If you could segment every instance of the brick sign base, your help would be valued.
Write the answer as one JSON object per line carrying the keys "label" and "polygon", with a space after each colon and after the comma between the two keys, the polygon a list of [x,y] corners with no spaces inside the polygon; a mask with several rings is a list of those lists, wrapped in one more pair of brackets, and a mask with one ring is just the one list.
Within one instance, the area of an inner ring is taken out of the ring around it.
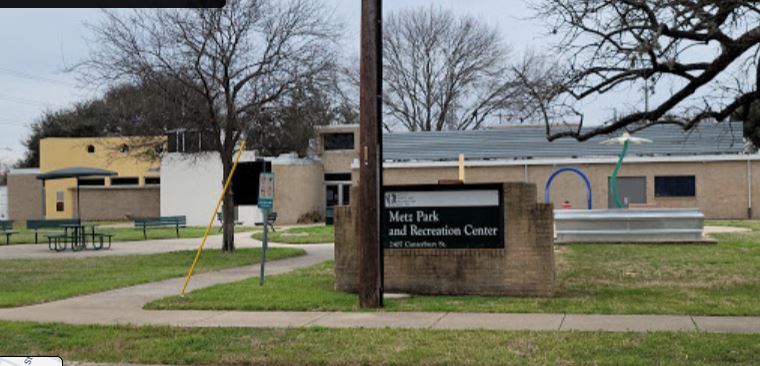
{"label": "brick sign base", "polygon": [[[505,247],[501,249],[386,249],[384,257],[385,265],[385,291],[414,294],[447,295],[466,295],[551,296],[555,290],[555,266],[553,244],[553,211],[551,205],[536,203],[536,185],[528,183],[504,183],[503,187]],[[354,213],[356,209],[351,207],[340,207],[335,210],[335,234],[336,290],[346,292],[356,292],[358,287],[358,236]]]}

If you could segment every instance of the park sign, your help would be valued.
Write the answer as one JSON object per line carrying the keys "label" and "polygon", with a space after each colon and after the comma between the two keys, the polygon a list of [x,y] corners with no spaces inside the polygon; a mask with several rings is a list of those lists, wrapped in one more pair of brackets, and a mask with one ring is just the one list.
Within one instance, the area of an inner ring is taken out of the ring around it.
{"label": "park sign", "polygon": [[261,173],[259,179],[258,207],[263,210],[269,210],[273,208],[274,193],[275,189],[274,182],[274,174],[270,173]]}
{"label": "park sign", "polygon": [[479,248],[504,248],[504,212],[501,185],[433,185],[384,187],[385,209],[383,215],[383,243],[385,248],[394,249],[434,249]]}

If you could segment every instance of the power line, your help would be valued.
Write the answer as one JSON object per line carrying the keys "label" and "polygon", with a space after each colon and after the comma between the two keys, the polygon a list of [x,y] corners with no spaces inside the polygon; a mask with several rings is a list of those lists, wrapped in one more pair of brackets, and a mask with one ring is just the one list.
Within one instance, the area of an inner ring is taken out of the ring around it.
{"label": "power line", "polygon": [[66,81],[49,78],[35,75],[13,70],[4,68],[0,68],[0,73],[14,77],[21,78],[54,84],[65,86],[76,87],[74,84]]}
{"label": "power line", "polygon": [[0,100],[4,100],[6,101],[38,107],[51,107],[55,104],[31,99],[25,98],[17,97],[10,95],[4,94],[0,94]]}

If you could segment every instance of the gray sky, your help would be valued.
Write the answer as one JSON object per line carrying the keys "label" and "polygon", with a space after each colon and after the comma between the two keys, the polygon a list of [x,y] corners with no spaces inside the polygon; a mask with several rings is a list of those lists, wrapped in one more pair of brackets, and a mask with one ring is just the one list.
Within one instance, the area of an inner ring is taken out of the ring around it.
{"label": "gray sky", "polygon": [[[89,33],[83,22],[96,22],[100,16],[100,11],[93,9],[0,9],[0,63],[0,160],[12,161],[20,158],[23,153],[21,142],[28,133],[28,125],[45,111],[67,106],[75,102],[97,97],[100,92],[91,88],[78,86],[74,74],[67,74],[62,70],[87,56],[88,46],[85,39]],[[518,58],[527,49],[541,50],[548,44],[542,28],[529,19],[531,13],[524,0],[385,0],[384,11],[390,11],[410,7],[435,5],[451,9],[455,12],[478,16],[490,24],[498,26],[503,34],[505,43],[513,49],[513,57]],[[346,42],[348,51],[358,56],[358,43],[360,2],[356,0],[323,0],[329,5],[335,7],[336,13],[346,25],[347,31]]]}

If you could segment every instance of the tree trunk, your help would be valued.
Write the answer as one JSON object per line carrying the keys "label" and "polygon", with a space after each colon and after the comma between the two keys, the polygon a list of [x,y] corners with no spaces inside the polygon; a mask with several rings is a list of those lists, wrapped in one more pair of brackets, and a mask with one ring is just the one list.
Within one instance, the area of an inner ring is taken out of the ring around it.
{"label": "tree trunk", "polygon": [[[235,250],[234,238],[235,216],[234,218],[235,211],[232,188],[230,186],[224,197],[222,209],[223,229],[223,243],[222,250],[225,252],[234,252]],[[223,172],[222,187],[225,183],[232,169],[233,163],[231,157],[222,157],[223,167]]]}

